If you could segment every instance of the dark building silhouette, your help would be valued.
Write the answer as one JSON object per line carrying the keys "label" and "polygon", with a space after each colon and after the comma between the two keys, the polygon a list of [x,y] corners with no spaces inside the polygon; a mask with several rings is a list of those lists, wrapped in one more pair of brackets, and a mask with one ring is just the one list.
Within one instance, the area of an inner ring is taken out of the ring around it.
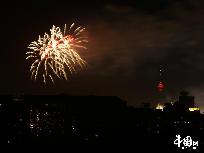
{"label": "dark building silhouette", "polygon": [[148,102],[144,103],[143,104],[143,108],[150,109],[151,107],[150,103],[146,103]]}
{"label": "dark building silhouette", "polygon": [[173,104],[175,105],[173,106],[176,111],[179,112],[184,112],[189,111],[189,108],[193,108],[195,107],[194,100],[194,96],[189,96],[189,93],[184,91],[180,93],[179,100]]}
{"label": "dark building silhouette", "polygon": [[173,111],[173,104],[171,103],[165,103],[164,106],[164,110],[163,108],[164,112],[169,112],[169,113]]}
{"label": "dark building silhouette", "polygon": [[203,114],[191,112],[186,108],[194,106],[194,97],[182,93],[178,101],[173,105],[170,103],[166,103],[163,111],[159,110],[151,109],[149,104],[145,103],[143,107],[139,108],[128,107],[125,101],[113,96],[80,96],[58,95],[21,95],[13,96],[5,95],[0,96],[0,120],[1,124],[0,137],[1,144],[14,145],[40,145],[52,147],[55,146],[62,146],[66,149],[75,148],[82,148],[87,151],[100,152],[91,150],[96,147],[102,152],[115,151],[122,151],[129,152],[133,149],[142,150],[142,152],[149,151],[155,151],[176,152],[182,151],[173,144],[173,142],[177,134],[184,136],[190,135],[195,139],[199,141],[199,147],[196,151],[201,151],[204,143],[204,119]]}

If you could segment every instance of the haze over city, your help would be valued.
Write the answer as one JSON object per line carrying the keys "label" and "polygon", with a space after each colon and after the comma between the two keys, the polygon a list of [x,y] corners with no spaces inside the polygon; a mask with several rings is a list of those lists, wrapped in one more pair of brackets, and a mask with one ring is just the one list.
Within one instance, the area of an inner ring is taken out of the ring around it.
{"label": "haze over city", "polygon": [[[1,11],[3,22],[2,36],[4,44],[2,47],[1,61],[2,69],[0,94],[53,94],[64,93],[76,95],[112,95],[117,96],[127,101],[129,106],[140,106],[142,102],[158,103],[158,93],[157,86],[159,79],[159,70],[162,69],[163,80],[165,84],[165,97],[163,101],[167,101],[178,96],[181,91],[185,90],[195,97],[195,102],[201,109],[202,113],[204,109],[204,88],[203,83],[204,71],[203,67],[204,63],[203,45],[204,23],[203,19],[204,13],[204,2],[201,0],[172,0],[156,1],[147,0],[139,1],[131,0],[123,1],[105,0],[94,2],[88,0],[83,2],[69,2],[71,1],[60,2],[56,5],[52,3],[24,2],[13,3],[11,4],[6,3],[2,5]],[[80,50],[79,53],[85,59],[88,64],[87,69],[70,76],[68,81],[57,81],[55,85],[50,84],[46,86],[40,82],[35,82],[30,80],[29,68],[30,63],[25,60],[25,54],[28,49],[28,45],[46,32],[54,25],[62,27],[66,24],[70,26],[73,22],[86,28],[86,33],[89,42],[87,46],[88,50]]]}

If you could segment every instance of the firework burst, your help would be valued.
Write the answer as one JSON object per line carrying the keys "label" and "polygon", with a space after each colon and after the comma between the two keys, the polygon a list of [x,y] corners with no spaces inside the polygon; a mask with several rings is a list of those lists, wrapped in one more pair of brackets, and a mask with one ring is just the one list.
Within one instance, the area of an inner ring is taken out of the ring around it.
{"label": "firework burst", "polygon": [[30,50],[25,54],[27,55],[26,59],[32,59],[33,61],[30,68],[31,78],[31,79],[35,80],[38,78],[43,78],[43,83],[44,81],[45,85],[48,80],[54,83],[54,80],[53,73],[57,78],[62,79],[68,79],[68,75],[77,72],[77,68],[81,68],[83,69],[86,65],[86,63],[77,52],[77,49],[80,48],[86,49],[87,48],[83,45],[88,42],[86,37],[81,36],[82,32],[86,29],[81,27],[74,28],[75,24],[74,23],[69,27],[68,31],[65,23],[65,25],[63,33],[60,28],[53,25],[52,29],[50,29],[50,35],[46,33],[45,33],[43,37],[39,36],[38,40],[36,41],[31,42],[29,46],[28,47]]}

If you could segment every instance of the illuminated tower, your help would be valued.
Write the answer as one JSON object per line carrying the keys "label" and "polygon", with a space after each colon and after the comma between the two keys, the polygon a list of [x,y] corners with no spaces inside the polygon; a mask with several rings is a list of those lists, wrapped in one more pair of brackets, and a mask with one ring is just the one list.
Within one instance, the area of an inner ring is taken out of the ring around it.
{"label": "illuminated tower", "polygon": [[159,72],[160,77],[159,81],[157,85],[157,89],[159,92],[163,92],[165,88],[165,85],[163,81],[162,69],[160,69]]}
{"label": "illuminated tower", "polygon": [[157,106],[154,108],[158,109],[162,109],[163,111],[163,106],[166,101],[165,102],[166,96],[166,87],[164,81],[163,73],[163,69],[160,69],[159,72],[159,81],[157,83],[156,87],[157,91],[156,96],[156,100]]}

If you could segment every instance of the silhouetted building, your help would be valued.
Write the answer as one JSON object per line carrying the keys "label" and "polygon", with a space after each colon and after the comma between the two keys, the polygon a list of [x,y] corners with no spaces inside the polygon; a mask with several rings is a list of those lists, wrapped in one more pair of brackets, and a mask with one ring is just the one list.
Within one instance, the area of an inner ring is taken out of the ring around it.
{"label": "silhouetted building", "polygon": [[148,109],[150,109],[151,108],[150,103],[145,102],[144,104],[143,102],[143,108]]}
{"label": "silhouetted building", "polygon": [[171,103],[165,103],[164,106],[163,111],[166,112],[172,112],[173,110],[173,104]]}
{"label": "silhouetted building", "polygon": [[179,99],[178,101],[174,103],[174,109],[178,112],[182,112],[189,111],[189,108],[194,107],[195,107],[194,104],[194,96],[189,96],[189,93],[184,91],[180,93],[181,95],[180,94]]}
{"label": "silhouetted building", "polygon": [[204,130],[204,116],[199,113],[193,113],[187,110],[188,107],[194,106],[194,97],[188,95],[183,93],[175,104],[167,103],[158,106],[158,110],[151,109],[149,103],[144,103],[143,108],[138,108],[128,107],[125,101],[113,96],[79,96],[57,95],[34,95],[12,96],[0,96],[0,118],[1,126],[0,135],[0,140],[2,144],[47,144],[63,144],[71,146],[75,145],[80,148],[80,143],[86,146],[103,148],[103,149],[111,147],[120,151],[121,148],[126,148],[135,149],[135,147],[145,150],[151,149],[149,150],[160,151],[166,148],[165,152],[177,152],[173,142],[177,134],[190,135],[199,140],[200,147],[202,147]]}
{"label": "silhouetted building", "polygon": [[189,96],[189,93],[184,91],[180,93],[181,95],[179,97],[179,103],[183,104],[186,110],[187,109],[191,107],[194,107],[194,96]]}

